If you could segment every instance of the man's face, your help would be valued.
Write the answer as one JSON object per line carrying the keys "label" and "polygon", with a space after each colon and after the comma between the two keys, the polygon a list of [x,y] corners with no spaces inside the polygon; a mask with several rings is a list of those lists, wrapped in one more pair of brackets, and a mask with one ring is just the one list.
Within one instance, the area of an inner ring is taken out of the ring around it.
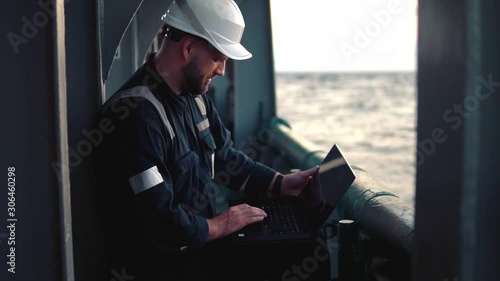
{"label": "man's face", "polygon": [[211,82],[216,76],[223,76],[225,71],[225,65],[228,58],[216,49],[210,46],[208,42],[202,39],[197,38],[196,41],[197,47],[196,49],[197,53],[183,69],[187,89],[190,93],[198,95],[203,94],[207,92]]}

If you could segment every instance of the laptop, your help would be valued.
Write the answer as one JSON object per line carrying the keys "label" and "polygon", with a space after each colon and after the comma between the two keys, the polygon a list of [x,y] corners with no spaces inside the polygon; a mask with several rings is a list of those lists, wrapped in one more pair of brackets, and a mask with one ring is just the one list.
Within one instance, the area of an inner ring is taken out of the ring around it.
{"label": "laptop", "polygon": [[279,242],[291,242],[310,241],[316,236],[347,190],[355,180],[356,176],[354,171],[337,144],[334,144],[320,165],[319,176],[321,184],[323,198],[327,205],[322,213],[321,217],[313,217],[307,211],[297,197],[266,197],[253,200],[233,200],[229,202],[230,206],[244,203],[261,208],[267,213],[267,217],[262,221],[247,226],[231,235],[232,242],[237,244],[240,243],[268,242],[272,243]]}

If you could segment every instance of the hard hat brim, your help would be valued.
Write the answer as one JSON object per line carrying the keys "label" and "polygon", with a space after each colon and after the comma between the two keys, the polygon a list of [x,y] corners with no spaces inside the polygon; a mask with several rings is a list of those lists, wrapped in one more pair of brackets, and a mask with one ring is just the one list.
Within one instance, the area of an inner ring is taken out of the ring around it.
{"label": "hard hat brim", "polygon": [[240,44],[218,44],[215,48],[228,57],[235,60],[244,60],[248,59],[252,57],[252,54],[244,47]]}

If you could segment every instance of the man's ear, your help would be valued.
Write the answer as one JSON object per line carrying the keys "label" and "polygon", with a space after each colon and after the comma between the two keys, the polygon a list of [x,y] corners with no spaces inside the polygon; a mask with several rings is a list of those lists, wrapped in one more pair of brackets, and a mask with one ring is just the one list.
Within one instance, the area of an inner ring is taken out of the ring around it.
{"label": "man's ear", "polygon": [[184,38],[183,38],[181,43],[182,45],[182,53],[184,60],[189,61],[190,59],[194,54],[195,43],[195,39],[193,37],[187,36]]}

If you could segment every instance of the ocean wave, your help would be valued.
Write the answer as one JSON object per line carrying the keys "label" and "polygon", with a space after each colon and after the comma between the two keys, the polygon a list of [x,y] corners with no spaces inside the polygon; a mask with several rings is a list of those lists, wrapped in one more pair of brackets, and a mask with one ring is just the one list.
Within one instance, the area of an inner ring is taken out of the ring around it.
{"label": "ocean wave", "polygon": [[415,171],[416,105],[415,72],[396,72],[394,73],[276,73],[277,114],[290,123],[293,130],[303,135],[323,149],[327,150],[333,141],[341,144],[351,161],[367,170],[388,188],[394,191],[397,195],[413,204],[415,184]]}

